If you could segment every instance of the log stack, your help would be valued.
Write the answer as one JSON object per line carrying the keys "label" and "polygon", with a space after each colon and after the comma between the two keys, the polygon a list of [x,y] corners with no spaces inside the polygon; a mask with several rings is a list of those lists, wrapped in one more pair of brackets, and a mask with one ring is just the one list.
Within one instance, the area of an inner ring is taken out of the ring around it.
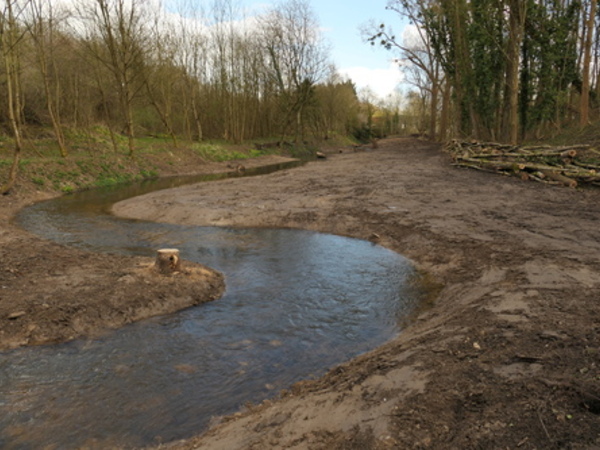
{"label": "log stack", "polygon": [[525,180],[532,180],[550,184],[563,185],[574,188],[581,184],[600,185],[600,152],[588,145],[556,146],[542,145],[525,147],[486,142],[452,140],[446,145],[446,149],[450,154],[453,160],[453,165],[480,170],[517,176]]}

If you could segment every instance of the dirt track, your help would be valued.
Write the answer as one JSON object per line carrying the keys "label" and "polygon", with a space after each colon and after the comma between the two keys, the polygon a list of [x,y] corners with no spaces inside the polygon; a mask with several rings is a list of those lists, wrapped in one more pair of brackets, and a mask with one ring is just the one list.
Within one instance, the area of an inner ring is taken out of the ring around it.
{"label": "dirt track", "polygon": [[[600,321],[598,288],[600,284],[600,190],[577,191],[453,168],[438,146],[414,140],[391,140],[376,150],[357,152],[347,150],[303,167],[262,177],[227,180],[186,187],[124,202],[116,206],[118,214],[172,222],[206,225],[298,227],[374,240],[407,256],[444,286],[433,306],[422,313],[400,337],[378,349],[334,369],[321,379],[297,384],[275,402],[266,402],[230,417],[197,439],[173,444],[176,448],[243,449],[285,448],[346,449],[395,448],[539,448],[597,448],[600,444]],[[70,339],[161,312],[152,304],[137,302],[135,282],[122,292],[114,287],[132,280],[131,269],[149,261],[92,254],[49,243],[18,230],[7,219],[22,205],[41,196],[28,193],[0,198],[0,348]],[[168,310],[188,306],[200,297],[176,291]],[[224,165],[188,167],[200,171],[224,170]],[[108,288],[114,301],[106,304]]]}
{"label": "dirt track", "polygon": [[414,140],[390,140],[376,150],[336,154],[303,167],[266,176],[195,185],[125,201],[115,206],[117,214],[150,220],[202,225],[297,227],[374,240],[409,257],[444,286],[436,302],[393,342],[336,368],[320,380],[297,384],[274,403],[269,401],[231,417],[197,439],[174,444],[178,448],[242,449],[287,448],[524,448],[597,448],[600,444],[600,295],[600,190],[578,191],[453,168],[439,147]]}

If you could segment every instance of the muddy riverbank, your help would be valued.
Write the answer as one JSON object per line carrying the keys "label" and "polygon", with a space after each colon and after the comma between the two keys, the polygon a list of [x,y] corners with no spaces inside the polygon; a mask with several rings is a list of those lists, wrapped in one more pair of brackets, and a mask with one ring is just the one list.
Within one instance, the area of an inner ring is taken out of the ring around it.
{"label": "muddy riverbank", "polygon": [[258,178],[229,180],[165,191],[117,204],[114,211],[122,215],[159,221],[203,225],[297,227],[373,240],[413,259],[417,265],[444,286],[433,306],[420,314],[412,326],[389,344],[336,368],[318,380],[297,384],[276,401],[269,401],[227,418],[198,439],[172,444],[176,448],[554,448],[589,448],[600,444],[600,397],[598,288],[600,284],[600,191],[559,188],[452,167],[438,146],[414,140],[390,140],[375,150],[337,154],[303,167]]}
{"label": "muddy riverbank", "polygon": [[[201,265],[185,262],[183,272],[175,276],[158,276],[152,269],[154,258],[118,256],[84,251],[59,245],[26,232],[14,223],[14,216],[22,208],[39,201],[50,199],[54,194],[36,190],[29,184],[24,183],[10,195],[0,196],[0,350],[29,345],[48,344],[96,336],[129,323],[154,316],[173,312],[219,298],[225,288],[223,275]],[[238,173],[240,164],[231,162],[217,163],[204,163],[199,159],[194,166],[187,162],[185,167],[167,164],[163,174],[168,175]],[[289,162],[290,158],[266,156],[242,162],[248,169]]]}
{"label": "muddy riverbank", "polygon": [[[176,448],[244,449],[285,448],[361,449],[398,448],[593,448],[600,445],[600,317],[597,294],[600,283],[600,190],[570,190],[452,167],[438,146],[415,140],[388,140],[374,150],[333,152],[328,158],[294,169],[254,178],[224,180],[165,191],[119,203],[114,209],[119,215],[184,224],[242,226],[297,227],[371,240],[405,255],[431,276],[432,286],[443,285],[434,304],[419,314],[412,325],[394,341],[333,369],[321,379],[296,384],[275,401],[267,401],[226,418],[215,419],[212,430],[197,438],[165,445]],[[1,242],[0,275],[0,342],[1,348],[43,342],[38,330],[63,330],[54,341],[76,336],[72,313],[90,322],[89,299],[102,303],[102,288],[116,283],[126,269],[149,262],[127,257],[115,264],[114,258],[58,246],[19,230],[7,221],[20,207],[41,196],[32,192],[0,198]],[[21,327],[17,334],[8,331],[17,324]],[[127,311],[126,296],[120,308]]]}

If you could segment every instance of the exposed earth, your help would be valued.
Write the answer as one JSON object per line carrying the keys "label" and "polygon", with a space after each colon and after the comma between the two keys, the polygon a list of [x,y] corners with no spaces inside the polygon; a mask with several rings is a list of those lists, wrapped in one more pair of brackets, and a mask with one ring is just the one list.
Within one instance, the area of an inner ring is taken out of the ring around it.
{"label": "exposed earth", "polygon": [[[302,449],[470,448],[501,449],[600,448],[600,227],[600,191],[596,189],[573,190],[453,167],[439,146],[413,139],[391,139],[363,152],[345,148],[332,151],[329,157],[298,168],[256,177],[224,180],[158,192],[119,203],[113,209],[120,216],[198,225],[297,227],[371,240],[411,258],[424,274],[435,299],[420,310],[400,336],[383,346],[337,367],[319,379],[298,383],[278,397],[222,419],[201,437],[161,446],[178,448],[237,449],[293,448]],[[207,291],[193,294],[181,282],[167,288],[138,274],[149,270],[152,261],[87,253],[44,241],[14,227],[8,220],[20,207],[38,198],[34,192],[0,198],[0,344],[1,348],[58,341],[91,334],[164,311],[154,308],[164,302],[141,303],[140,286],[147,281],[156,290],[152,298],[162,298],[170,291],[169,311],[216,297],[222,284],[217,273],[202,284]],[[190,168],[199,172],[224,170],[227,163]],[[119,282],[130,290],[114,289]],[[262,159],[245,164],[268,163]]]}

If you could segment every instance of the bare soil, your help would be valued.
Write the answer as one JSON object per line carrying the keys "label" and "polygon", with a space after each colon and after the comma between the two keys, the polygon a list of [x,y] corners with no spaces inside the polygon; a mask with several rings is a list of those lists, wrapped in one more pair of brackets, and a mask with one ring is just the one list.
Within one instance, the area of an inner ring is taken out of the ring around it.
{"label": "bare soil", "polygon": [[[201,437],[162,446],[171,448],[248,449],[282,448],[309,449],[463,448],[580,449],[600,448],[600,227],[600,191],[561,188],[453,167],[439,146],[420,141],[399,139],[381,142],[378,149],[360,151],[340,148],[324,159],[294,169],[258,177],[225,180],[168,190],[121,202],[114,207],[116,214],[149,220],[201,225],[295,227],[368,239],[408,256],[429,278],[436,300],[422,309],[399,337],[381,347],[337,367],[319,379],[298,383],[276,398],[224,418]],[[131,280],[130,295],[117,294],[116,316],[132,311],[124,322],[137,319],[135,293],[141,284],[129,271],[139,262],[147,269],[148,261],[91,254],[49,243],[21,231],[6,222],[8,217],[33,196],[18,199],[0,198],[2,229],[0,236],[0,344],[4,347],[45,341],[38,336],[55,333],[54,341],[104,327],[77,328],[73,323],[94,323],[92,304],[108,302],[103,288]],[[25,322],[25,335],[9,330]],[[22,311],[26,314],[10,319],[9,315]],[[173,301],[185,294],[174,293]]]}

